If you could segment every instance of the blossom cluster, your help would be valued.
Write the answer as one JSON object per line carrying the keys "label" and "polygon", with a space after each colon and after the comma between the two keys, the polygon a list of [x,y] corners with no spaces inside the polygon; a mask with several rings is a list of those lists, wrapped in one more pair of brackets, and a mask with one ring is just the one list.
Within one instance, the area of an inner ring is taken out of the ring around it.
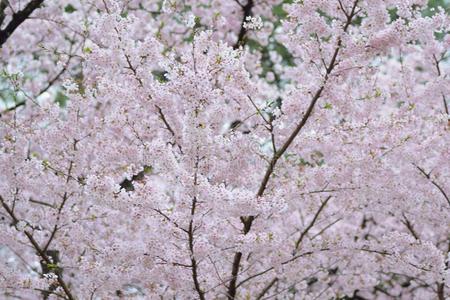
{"label": "blossom cluster", "polygon": [[146,299],[441,299],[450,298],[450,137],[449,109],[450,89],[450,16],[443,4],[433,7],[424,0],[309,0],[299,1],[267,0],[205,0],[123,1],[113,0],[0,1],[1,84],[0,139],[0,299],[113,299],[127,297]]}

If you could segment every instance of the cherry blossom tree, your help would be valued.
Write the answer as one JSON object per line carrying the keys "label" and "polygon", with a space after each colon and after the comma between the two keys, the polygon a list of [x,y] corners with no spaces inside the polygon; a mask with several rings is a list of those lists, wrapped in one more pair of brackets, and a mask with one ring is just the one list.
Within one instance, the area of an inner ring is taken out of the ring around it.
{"label": "cherry blossom tree", "polygon": [[30,0],[26,1],[0,0],[1,94],[3,103],[0,120],[0,294],[7,299],[117,299],[131,297],[142,299],[443,299],[450,297],[450,198],[449,79],[450,17],[445,1],[405,0],[313,0],[293,1],[271,0],[198,1]]}

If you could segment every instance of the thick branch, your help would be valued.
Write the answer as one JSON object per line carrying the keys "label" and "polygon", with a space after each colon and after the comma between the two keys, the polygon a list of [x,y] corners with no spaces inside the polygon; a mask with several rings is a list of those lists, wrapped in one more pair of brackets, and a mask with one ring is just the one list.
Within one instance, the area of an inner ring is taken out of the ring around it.
{"label": "thick branch", "polygon": [[439,300],[445,300],[444,285],[444,283],[438,283],[437,286],[437,295]]}
{"label": "thick branch", "polygon": [[[192,276],[194,283],[195,289],[197,292],[200,300],[205,300],[204,292],[201,288],[198,278],[198,264],[195,258],[194,249],[194,217],[196,209],[197,202],[197,198],[198,197],[194,196],[192,201],[191,212],[191,220],[189,224],[188,233],[188,240],[191,259],[192,272]],[[194,176],[194,185],[197,185],[197,176],[198,162],[198,158],[195,166],[196,170]]]}
{"label": "thick branch", "polygon": [[8,3],[7,0],[0,0],[0,29],[2,25],[5,18],[5,10],[6,8]]}
{"label": "thick branch", "polygon": [[25,105],[25,101],[22,101],[18,102],[13,106],[4,110],[5,111],[0,112],[0,116],[1,118],[2,114],[8,113],[14,111],[18,108]]}
{"label": "thick branch", "polygon": [[[35,10],[41,6],[44,1],[45,0],[33,0],[28,3],[24,9],[12,15],[12,19],[8,24],[3,30],[0,30],[0,47],[3,45],[12,34]],[[4,2],[5,1],[2,1],[2,6]]]}
{"label": "thick branch", "polygon": [[241,23],[240,32],[239,30],[238,38],[236,42],[233,46],[233,49],[236,49],[245,44],[245,37],[247,30],[244,26],[247,17],[252,16],[252,9],[254,5],[254,0],[248,0],[247,4],[243,6],[243,5],[238,2],[241,7],[242,7],[243,13],[243,17]]}

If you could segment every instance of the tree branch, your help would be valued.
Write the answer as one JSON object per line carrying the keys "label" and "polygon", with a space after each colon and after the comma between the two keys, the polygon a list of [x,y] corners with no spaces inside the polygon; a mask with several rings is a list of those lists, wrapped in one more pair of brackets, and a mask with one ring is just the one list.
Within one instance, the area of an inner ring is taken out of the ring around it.
{"label": "tree branch", "polygon": [[[273,155],[257,193],[257,197],[261,197],[265,191],[270,178],[279,159],[286,151],[295,139],[308,120],[318,100],[321,96],[327,82],[329,76],[337,64],[337,58],[342,46],[342,39],[339,38],[336,47],[326,71],[324,81],[313,97],[303,117],[300,122],[279,150]],[[227,296],[229,300],[235,299],[236,295],[236,286],[238,270],[242,256],[242,252],[236,252],[233,261],[232,271],[230,284],[228,288],[228,292]],[[347,17],[347,20],[343,28],[344,33],[347,32],[348,28],[352,22],[353,18],[356,14],[356,8],[359,0],[355,0],[354,4],[350,13]],[[250,231],[252,224],[256,216],[250,216],[246,217],[242,216],[241,220],[244,226],[243,233],[246,234]]]}
{"label": "tree branch", "polygon": [[309,231],[314,225],[323,209],[324,209],[328,202],[332,197],[333,196],[328,196],[325,201],[324,200],[315,214],[313,218],[309,224],[304,230],[301,234],[298,240],[296,241],[295,246],[295,252],[297,251],[303,239]]}
{"label": "tree branch", "polygon": [[[173,145],[177,145],[180,151],[180,153],[183,153],[181,145],[178,144],[176,140],[176,136],[175,132],[172,127],[171,127],[160,106],[159,106],[155,104],[155,106],[158,112],[158,114],[160,118],[164,124],[166,128],[171,134],[172,135],[174,140]],[[126,58],[127,66],[126,68],[132,71],[134,77],[138,82],[140,87],[144,87],[143,82],[143,80],[138,76],[137,71],[137,67],[133,66],[131,62],[130,58],[128,54],[124,54],[125,58]],[[150,94],[150,99],[152,98]]]}
{"label": "tree branch", "polygon": [[407,228],[412,235],[416,240],[419,240],[419,236],[415,230],[412,224],[409,219],[408,219],[404,213],[403,212],[404,221],[401,222],[407,227]]}
{"label": "tree branch", "polygon": [[430,175],[432,173],[426,173],[424,169],[414,164],[413,164],[424,176],[425,177],[438,189],[447,201],[450,206],[450,199],[449,197],[441,186],[432,179]]}
{"label": "tree branch", "polygon": [[0,0],[0,29],[2,25],[5,18],[5,10],[8,4],[8,1],[6,0]]}
{"label": "tree branch", "polygon": [[[17,12],[12,15],[12,19],[4,29],[0,31],[0,49],[2,46],[17,28],[37,9],[41,6],[44,0],[32,0],[27,4],[23,10]],[[6,1],[2,0],[0,7],[2,7]],[[2,16],[4,12],[2,9]]]}
{"label": "tree branch", "polygon": [[278,280],[278,278],[274,278],[261,292],[256,298],[258,300],[262,299],[263,297],[270,289]]}
{"label": "tree branch", "polygon": [[[53,262],[52,261],[46,253],[39,245],[31,233],[25,230],[24,229],[24,233],[37,253],[46,264],[52,264]],[[62,288],[66,295],[69,300],[75,300],[75,299],[67,285],[60,274],[57,277],[58,285]],[[0,196],[0,201],[3,207],[11,218],[12,218],[14,224],[18,224],[19,220],[14,213],[6,203],[2,196]]]}
{"label": "tree branch", "polygon": [[[438,60],[434,54],[433,56],[433,60],[434,58],[435,66],[439,77],[440,76],[442,75],[440,67],[440,65],[439,65],[441,60]],[[444,94],[442,94],[442,96],[444,108],[445,113],[448,115],[450,114],[448,105],[447,100]],[[450,123],[450,120],[449,121]]]}
{"label": "tree branch", "polygon": [[[192,276],[194,283],[195,289],[197,292],[200,300],[205,300],[204,292],[201,288],[198,278],[198,264],[195,258],[194,249],[194,217],[196,209],[197,201],[197,197],[194,195],[192,202],[191,211],[191,219],[189,224],[188,233],[188,241],[191,259],[192,272]],[[198,185],[197,184],[198,157],[195,165],[194,182],[194,186]]]}
{"label": "tree branch", "polygon": [[245,27],[244,26],[247,17],[252,16],[252,9],[254,5],[254,0],[248,0],[246,5],[242,5],[239,1],[238,3],[241,7],[243,11],[243,17],[241,23],[240,32],[239,30],[238,38],[236,42],[233,46],[233,49],[236,49],[245,44],[245,36],[247,31]]}

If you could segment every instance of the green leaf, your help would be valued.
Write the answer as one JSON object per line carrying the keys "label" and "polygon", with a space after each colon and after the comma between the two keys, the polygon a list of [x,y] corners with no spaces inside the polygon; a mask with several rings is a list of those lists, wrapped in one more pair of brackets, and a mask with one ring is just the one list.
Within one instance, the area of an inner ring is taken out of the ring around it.
{"label": "green leaf", "polygon": [[399,17],[397,13],[398,11],[399,10],[395,7],[396,8],[389,9],[388,11],[390,18],[391,22],[392,22],[398,19]]}
{"label": "green leaf", "polygon": [[89,47],[84,47],[83,50],[83,52],[88,54],[92,53],[92,49]]}
{"label": "green leaf", "polygon": [[157,80],[161,83],[164,83],[169,81],[166,76],[167,72],[162,70],[155,70],[151,72],[153,73],[152,74],[156,80]]}
{"label": "green leaf", "polygon": [[43,168],[48,168],[50,165],[48,160],[44,159],[42,162],[42,165],[45,167]]}
{"label": "green leaf", "polygon": [[151,174],[153,169],[152,166],[145,165],[144,168],[144,170],[143,170],[145,174]]}
{"label": "green leaf", "polygon": [[289,51],[283,44],[276,42],[274,42],[273,45],[274,49],[283,59],[283,63],[289,66],[295,66],[294,60],[293,56]]}
{"label": "green leaf", "polygon": [[332,109],[332,105],[330,103],[326,103],[323,107],[325,109]]}
{"label": "green leaf", "polygon": [[283,4],[278,5],[274,6],[272,10],[273,14],[279,18],[286,18],[288,14],[287,13],[283,8]]}
{"label": "green leaf", "polygon": [[378,88],[375,90],[375,95],[373,96],[377,97],[380,97],[382,94],[381,90]]}
{"label": "green leaf", "polygon": [[54,270],[58,269],[58,268],[57,264],[49,263],[48,262],[47,267],[49,270]]}
{"label": "green leaf", "polygon": [[58,91],[55,98],[55,102],[58,103],[60,107],[65,107],[67,103],[68,98],[63,92],[59,91]]}
{"label": "green leaf", "polygon": [[250,50],[254,51],[255,50],[261,50],[263,48],[259,42],[253,39],[247,39],[246,43],[247,45],[248,47],[249,45]]}
{"label": "green leaf", "polygon": [[77,10],[73,5],[69,4],[65,6],[64,10],[65,12],[70,14],[71,13],[75,12]]}

